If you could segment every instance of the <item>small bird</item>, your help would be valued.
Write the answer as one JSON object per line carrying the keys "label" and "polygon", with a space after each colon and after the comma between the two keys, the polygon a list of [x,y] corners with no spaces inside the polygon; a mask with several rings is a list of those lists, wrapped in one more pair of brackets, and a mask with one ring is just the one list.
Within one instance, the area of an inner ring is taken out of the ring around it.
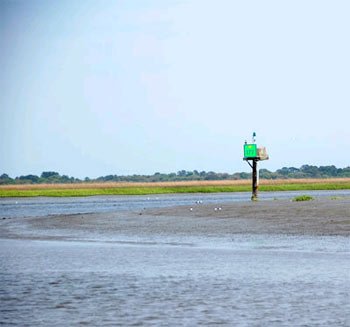
{"label": "small bird", "polygon": [[193,208],[191,206],[190,211],[193,211]]}

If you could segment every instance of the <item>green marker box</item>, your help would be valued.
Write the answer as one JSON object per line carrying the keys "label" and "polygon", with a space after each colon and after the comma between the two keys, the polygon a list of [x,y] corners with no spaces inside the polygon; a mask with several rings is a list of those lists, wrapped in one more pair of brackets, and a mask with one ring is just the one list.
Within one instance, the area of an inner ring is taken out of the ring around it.
{"label": "green marker box", "polygon": [[244,144],[244,158],[256,158],[257,156],[257,145],[255,144]]}

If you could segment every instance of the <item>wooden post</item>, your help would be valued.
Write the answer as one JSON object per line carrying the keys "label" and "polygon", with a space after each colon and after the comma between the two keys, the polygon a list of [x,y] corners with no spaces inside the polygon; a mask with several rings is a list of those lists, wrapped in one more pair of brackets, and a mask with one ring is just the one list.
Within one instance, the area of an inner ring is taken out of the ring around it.
{"label": "wooden post", "polygon": [[257,164],[258,160],[257,159],[253,159],[252,162],[253,162],[252,169],[252,195],[251,200],[253,201],[257,201],[258,195],[258,183],[257,168]]}
{"label": "wooden post", "polygon": [[259,175],[259,172],[257,167],[258,165],[258,161],[262,160],[266,160],[270,159],[266,151],[266,148],[264,147],[257,148],[256,141],[256,133],[254,132],[253,134],[252,143],[248,144],[246,140],[243,147],[244,151],[244,155],[243,160],[245,160],[249,165],[252,169],[252,193],[251,200],[253,201],[257,201],[258,199]]}

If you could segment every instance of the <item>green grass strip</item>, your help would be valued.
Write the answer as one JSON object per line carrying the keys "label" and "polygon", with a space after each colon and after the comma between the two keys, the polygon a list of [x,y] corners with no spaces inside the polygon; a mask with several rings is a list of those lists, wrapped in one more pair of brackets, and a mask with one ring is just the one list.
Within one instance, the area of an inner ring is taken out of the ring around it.
{"label": "green grass strip", "polygon": [[[52,197],[66,197],[83,196],[106,195],[140,195],[163,194],[192,193],[208,193],[231,192],[247,192],[251,191],[251,185],[244,185],[224,186],[216,185],[214,186],[194,186],[152,187],[134,187],[102,188],[94,188],[88,189],[84,188],[68,189],[49,189],[51,188],[28,190],[8,190],[0,189],[0,197],[35,197],[39,196]],[[260,186],[259,191],[292,191],[315,190],[341,190],[350,189],[350,182],[340,182],[338,183],[318,183],[292,184],[270,185],[264,185]]]}
{"label": "green grass strip", "polygon": [[311,196],[307,195],[299,195],[301,196],[297,196],[292,199],[292,201],[297,202],[311,201],[315,199]]}

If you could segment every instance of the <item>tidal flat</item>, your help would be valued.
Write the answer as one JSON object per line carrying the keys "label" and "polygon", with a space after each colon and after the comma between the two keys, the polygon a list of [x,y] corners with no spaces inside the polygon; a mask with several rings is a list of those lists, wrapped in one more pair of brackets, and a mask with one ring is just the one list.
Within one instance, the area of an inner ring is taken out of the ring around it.
{"label": "tidal flat", "polygon": [[3,220],[0,229],[0,237],[40,239],[72,239],[72,235],[76,235],[78,240],[82,239],[77,235],[84,235],[102,239],[119,235],[140,237],[161,235],[190,237],[195,236],[214,236],[218,238],[238,234],[262,234],[350,236],[350,197],[332,198],[317,198],[313,201],[301,202],[294,202],[290,200],[275,200],[254,202],[211,203],[207,204],[197,203],[159,208],[139,208],[135,210],[95,213],[62,214],[39,217],[30,217],[23,219]]}

